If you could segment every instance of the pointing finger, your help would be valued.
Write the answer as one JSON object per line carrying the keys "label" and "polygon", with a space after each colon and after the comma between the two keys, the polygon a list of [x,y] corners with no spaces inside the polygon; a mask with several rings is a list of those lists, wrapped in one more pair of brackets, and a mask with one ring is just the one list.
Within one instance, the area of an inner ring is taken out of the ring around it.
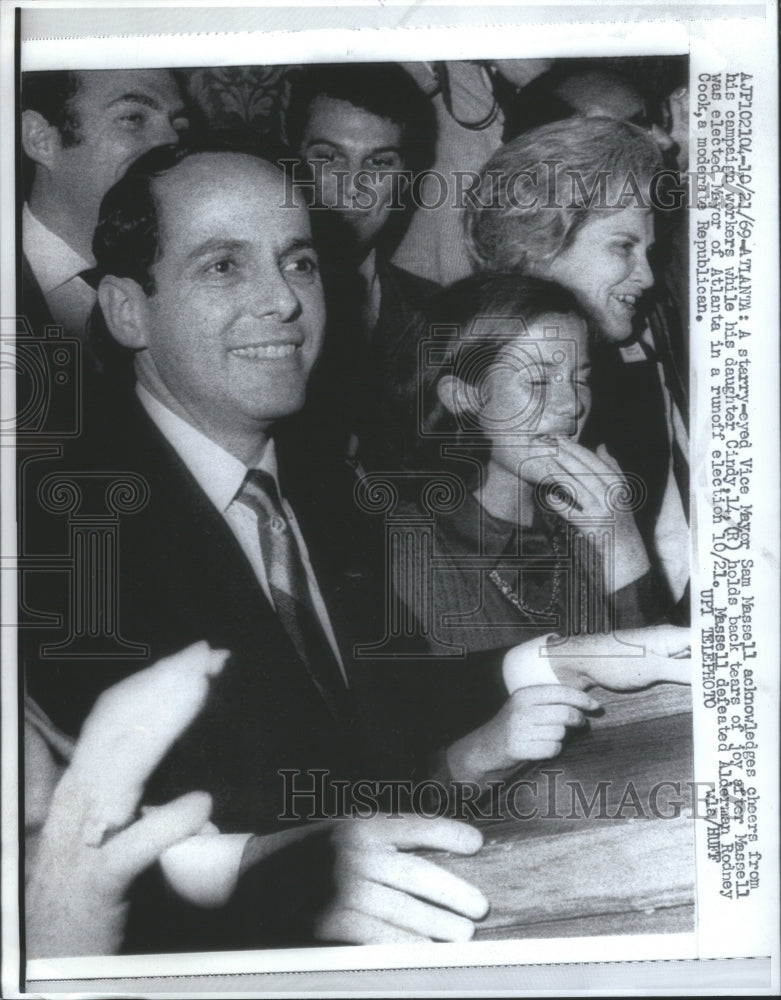
{"label": "pointing finger", "polygon": [[359,880],[346,888],[343,897],[345,905],[370,914],[394,926],[439,940],[454,941],[465,941],[470,939],[475,931],[472,921],[448,911],[424,902],[408,894],[369,880]]}

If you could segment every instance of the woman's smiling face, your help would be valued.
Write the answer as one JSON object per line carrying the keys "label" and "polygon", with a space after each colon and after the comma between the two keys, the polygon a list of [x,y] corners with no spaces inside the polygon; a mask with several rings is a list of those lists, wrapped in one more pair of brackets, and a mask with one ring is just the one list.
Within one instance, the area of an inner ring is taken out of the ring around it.
{"label": "woman's smiling face", "polygon": [[595,212],[577,233],[572,243],[548,264],[538,269],[537,275],[556,281],[573,292],[595,320],[598,336],[604,341],[619,343],[628,339],[633,333],[632,325],[637,302],[644,291],[653,285],[654,279],[646,257],[654,241],[653,217],[649,209],[632,206],[606,214]]}

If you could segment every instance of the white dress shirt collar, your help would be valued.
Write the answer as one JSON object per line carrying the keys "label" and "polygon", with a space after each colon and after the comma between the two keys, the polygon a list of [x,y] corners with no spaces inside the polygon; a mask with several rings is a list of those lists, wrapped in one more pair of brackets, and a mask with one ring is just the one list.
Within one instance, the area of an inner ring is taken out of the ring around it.
{"label": "white dress shirt collar", "polygon": [[[215,507],[224,515],[243,483],[247,472],[246,465],[185,420],[174,413],[137,382],[136,392],[143,407],[166,439],[174,448]],[[269,438],[262,456],[256,467],[270,474],[277,482],[277,465],[273,440]]]}
{"label": "white dress shirt collar", "polygon": [[83,257],[60,237],[49,229],[34,216],[26,202],[22,214],[22,240],[23,250],[43,294],[46,295],[75,277],[81,272],[94,267],[94,260],[88,260]]}
{"label": "white dress shirt collar", "polygon": [[[168,408],[137,382],[136,389],[139,400],[149,416],[185,464],[201,488],[223,517],[243,550],[269,603],[275,607],[258,535],[257,516],[250,506],[237,500],[237,495],[243,484],[247,471],[245,465]],[[296,522],[295,514],[283,498],[282,503],[306,571],[310,597],[346,684],[346,678],[340,652],[323,598],[309,558],[306,543]],[[262,456],[256,467],[271,475],[278,484],[274,439],[268,439]]]}

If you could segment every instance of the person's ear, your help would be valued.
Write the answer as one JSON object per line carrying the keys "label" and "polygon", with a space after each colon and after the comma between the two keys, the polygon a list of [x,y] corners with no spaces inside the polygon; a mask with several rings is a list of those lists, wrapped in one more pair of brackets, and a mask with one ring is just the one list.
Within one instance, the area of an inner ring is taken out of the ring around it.
{"label": "person's ear", "polygon": [[437,385],[437,393],[439,400],[451,413],[457,417],[466,413],[476,413],[478,409],[478,402],[475,391],[459,378],[455,376],[448,375],[441,378]]}
{"label": "person's ear", "polygon": [[108,328],[112,336],[124,347],[135,350],[140,350],[147,346],[148,319],[147,312],[147,296],[139,284],[131,278],[108,275],[101,280],[98,290],[98,299]]}
{"label": "person's ear", "polygon": [[48,168],[53,165],[55,158],[61,147],[61,137],[57,128],[49,123],[39,112],[28,109],[22,113],[21,132],[22,147],[26,155],[35,163]]}

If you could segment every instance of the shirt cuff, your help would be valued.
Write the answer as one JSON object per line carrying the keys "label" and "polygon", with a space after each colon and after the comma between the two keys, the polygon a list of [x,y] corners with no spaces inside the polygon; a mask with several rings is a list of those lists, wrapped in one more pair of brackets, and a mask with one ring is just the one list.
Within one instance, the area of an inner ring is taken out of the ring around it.
{"label": "shirt cuff", "polygon": [[560,684],[547,655],[547,644],[549,640],[556,637],[555,633],[551,633],[541,638],[526,642],[511,649],[504,656],[502,669],[504,682],[509,694],[521,688],[550,684]]}

